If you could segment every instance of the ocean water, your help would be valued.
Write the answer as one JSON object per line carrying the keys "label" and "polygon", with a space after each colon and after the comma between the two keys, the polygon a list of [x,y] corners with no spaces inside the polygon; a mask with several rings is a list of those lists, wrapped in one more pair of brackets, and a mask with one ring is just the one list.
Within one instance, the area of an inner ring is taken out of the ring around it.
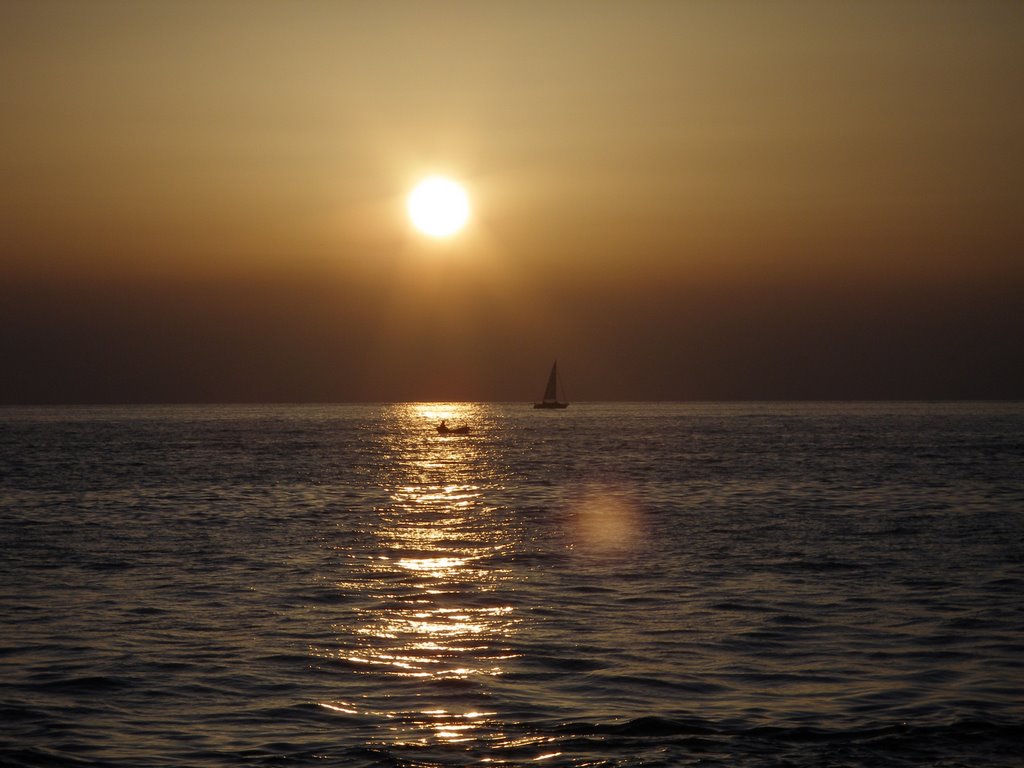
{"label": "ocean water", "polygon": [[[1022,403],[584,404],[549,413],[519,403],[229,407],[0,408],[0,766],[1024,766],[1024,407]],[[440,418],[472,426],[470,435],[441,437],[434,429]]]}

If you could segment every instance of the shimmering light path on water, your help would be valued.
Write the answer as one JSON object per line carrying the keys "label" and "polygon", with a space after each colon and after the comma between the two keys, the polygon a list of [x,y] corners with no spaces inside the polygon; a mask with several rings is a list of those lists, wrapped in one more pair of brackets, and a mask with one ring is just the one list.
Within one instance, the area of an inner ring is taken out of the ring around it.
{"label": "shimmering light path on water", "polygon": [[[580,766],[675,765],[1018,765],[1024,712],[1024,407],[1019,404],[574,404],[567,412],[539,412],[522,405],[429,404],[388,406],[4,409],[0,415],[0,765],[355,765],[448,766],[490,764]],[[473,427],[469,436],[441,436],[433,429],[441,418]]]}

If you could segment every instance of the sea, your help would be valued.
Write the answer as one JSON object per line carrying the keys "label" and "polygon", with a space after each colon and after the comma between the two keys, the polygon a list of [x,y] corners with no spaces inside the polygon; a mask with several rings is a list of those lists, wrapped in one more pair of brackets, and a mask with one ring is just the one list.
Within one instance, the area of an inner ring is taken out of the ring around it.
{"label": "sea", "polygon": [[[548,766],[1007,767],[1024,766],[1024,402],[574,403],[564,411],[535,410],[527,402],[262,406],[9,407],[0,409],[0,766],[33,766]],[[440,420],[471,427],[466,435],[438,434]]]}

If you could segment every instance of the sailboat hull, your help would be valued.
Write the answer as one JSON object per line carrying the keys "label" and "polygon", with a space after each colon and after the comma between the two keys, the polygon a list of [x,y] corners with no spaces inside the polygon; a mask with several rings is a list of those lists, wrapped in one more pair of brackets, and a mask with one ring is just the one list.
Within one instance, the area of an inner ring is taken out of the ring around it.
{"label": "sailboat hull", "polygon": [[563,409],[568,407],[569,403],[557,402],[542,402],[538,403],[534,403],[534,409]]}

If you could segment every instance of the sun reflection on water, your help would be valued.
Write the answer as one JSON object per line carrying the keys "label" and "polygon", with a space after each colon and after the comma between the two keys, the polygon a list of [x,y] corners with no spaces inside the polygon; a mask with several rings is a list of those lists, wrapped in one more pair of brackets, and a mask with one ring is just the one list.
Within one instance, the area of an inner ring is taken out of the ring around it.
{"label": "sun reflection on water", "polygon": [[[509,596],[507,552],[515,546],[515,532],[505,512],[487,504],[484,491],[500,485],[502,479],[487,438],[486,411],[480,406],[444,403],[394,406],[387,409],[381,434],[379,481],[389,500],[377,508],[372,536],[374,551],[350,551],[362,565],[357,580],[337,584],[339,591],[357,599],[348,620],[336,625],[342,647],[316,651],[322,656],[343,663],[366,683],[357,699],[320,702],[325,708],[345,714],[363,714],[388,723],[385,742],[391,746],[457,745],[467,750],[504,738],[485,704],[488,693],[482,682],[503,676],[509,661],[517,656],[511,642],[520,620]],[[435,430],[440,419],[472,425],[470,435],[441,435]]]}

